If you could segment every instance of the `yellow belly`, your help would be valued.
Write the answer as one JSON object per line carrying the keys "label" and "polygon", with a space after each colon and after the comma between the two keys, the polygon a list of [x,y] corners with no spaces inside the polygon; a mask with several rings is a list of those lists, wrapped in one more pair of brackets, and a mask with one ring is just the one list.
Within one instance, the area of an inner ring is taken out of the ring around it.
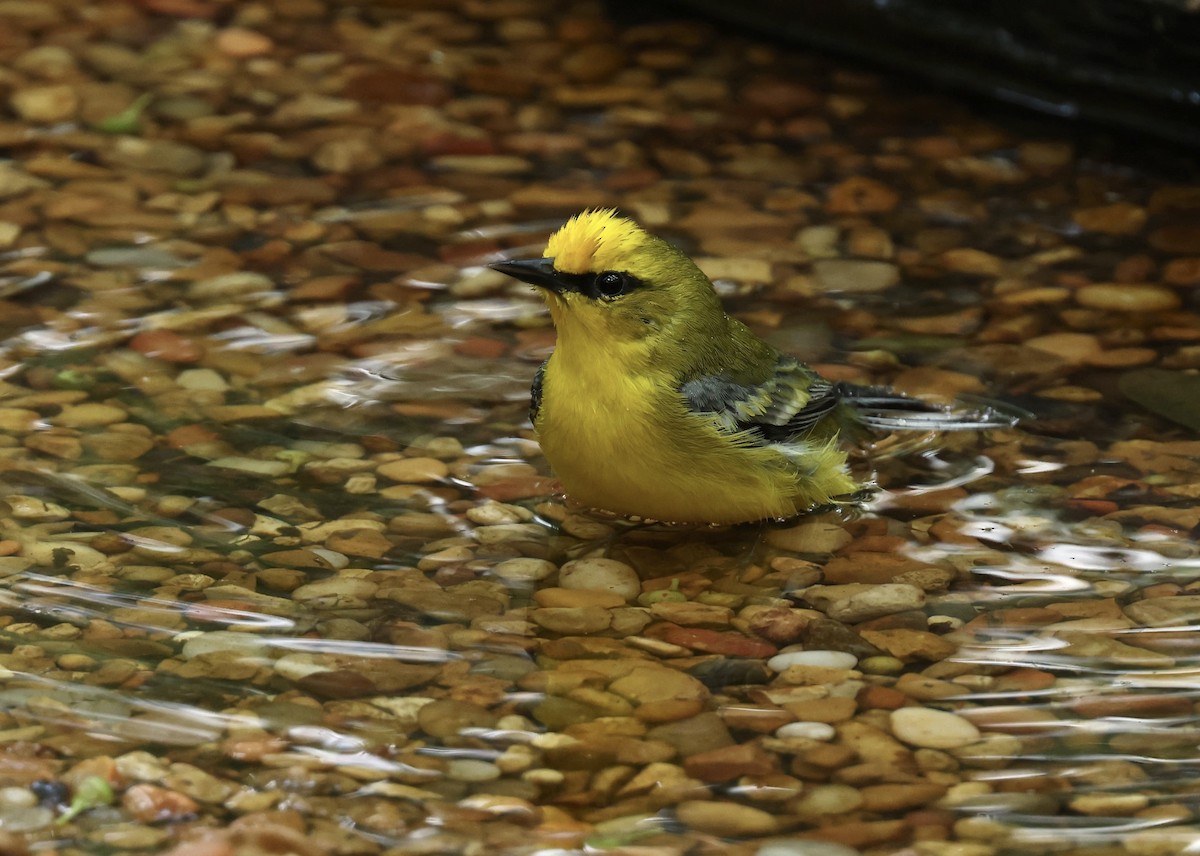
{"label": "yellow belly", "polygon": [[582,384],[558,375],[550,367],[544,380],[543,397],[536,427],[544,453],[569,496],[580,503],[623,514],[670,522],[736,523],[792,515],[854,489],[854,483],[845,472],[845,453],[826,443],[787,456],[776,448],[738,444],[717,429],[712,420],[690,412],[672,385],[650,377],[609,377],[598,383]]}

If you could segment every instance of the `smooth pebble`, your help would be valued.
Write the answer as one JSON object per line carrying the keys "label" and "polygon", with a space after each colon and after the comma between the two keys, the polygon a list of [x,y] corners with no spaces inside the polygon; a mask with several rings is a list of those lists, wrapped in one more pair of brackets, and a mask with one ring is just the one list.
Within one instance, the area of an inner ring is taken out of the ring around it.
{"label": "smooth pebble", "polygon": [[538,581],[543,580],[554,574],[557,568],[551,561],[533,558],[514,558],[497,563],[492,570],[494,574],[502,579],[513,582]]}
{"label": "smooth pebble", "polygon": [[804,738],[813,740],[824,741],[832,739],[836,733],[833,726],[822,722],[798,721],[783,725],[775,731],[775,736],[782,739],[791,738]]}
{"label": "smooth pebble", "polygon": [[271,477],[281,476],[288,472],[290,466],[286,461],[266,460],[236,456],[227,456],[207,462],[208,466],[216,467],[245,472]]}
{"label": "smooth pebble", "polygon": [[940,749],[961,748],[979,740],[981,734],[974,724],[957,714],[921,707],[903,707],[892,712],[890,718],[892,731],[895,737],[910,745],[923,748]]}
{"label": "smooth pebble", "polygon": [[43,806],[22,806],[0,811],[0,828],[10,833],[18,833],[31,832],[44,829],[54,823],[55,817],[53,810]]}
{"label": "smooth pebble", "polygon": [[781,672],[790,666],[796,665],[815,666],[836,669],[851,669],[855,667],[858,661],[854,655],[846,652],[827,650],[804,650],[781,653],[769,659],[767,664],[769,668],[776,672]]}
{"label": "smooth pebble", "polygon": [[146,246],[144,247],[107,247],[90,250],[84,260],[90,264],[102,267],[129,267],[176,268],[182,267],[188,262],[159,247]]}
{"label": "smooth pebble", "polygon": [[676,814],[679,821],[690,828],[713,835],[738,838],[768,835],[778,830],[779,820],[773,815],[760,809],[733,803],[704,800],[686,800],[676,805]]}
{"label": "smooth pebble", "polygon": [[229,389],[229,385],[221,375],[212,369],[190,369],[180,372],[175,382],[182,388],[193,390],[205,390],[222,392]]}
{"label": "smooth pebble", "polygon": [[1172,310],[1180,306],[1180,297],[1170,289],[1162,286],[1146,284],[1118,283],[1100,283],[1080,287],[1075,294],[1076,301],[1081,305],[1096,309],[1120,312],[1144,312]]}
{"label": "smooth pebble", "polygon": [[446,775],[450,780],[465,782],[483,782],[498,779],[501,775],[501,771],[495,764],[477,759],[453,759],[446,764]]}
{"label": "smooth pebble", "polygon": [[32,791],[25,787],[9,786],[0,788],[0,805],[9,808],[22,808],[34,806],[38,803],[38,798]]}
{"label": "smooth pebble", "polygon": [[618,594],[627,601],[635,599],[641,592],[641,582],[635,570],[630,566],[617,560],[602,558],[589,558],[570,561],[562,566],[559,576],[559,585],[565,589],[609,591]]}

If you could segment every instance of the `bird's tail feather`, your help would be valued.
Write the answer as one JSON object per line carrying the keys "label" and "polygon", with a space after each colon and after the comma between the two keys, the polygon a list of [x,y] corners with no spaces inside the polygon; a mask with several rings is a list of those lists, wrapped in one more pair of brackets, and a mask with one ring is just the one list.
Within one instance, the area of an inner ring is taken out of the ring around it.
{"label": "bird's tail feather", "polygon": [[910,397],[884,387],[869,387],[843,384],[841,390],[844,402],[850,406],[856,421],[869,428],[882,431],[943,431],[1011,427],[1027,414],[1016,409],[978,399],[971,406],[941,405]]}

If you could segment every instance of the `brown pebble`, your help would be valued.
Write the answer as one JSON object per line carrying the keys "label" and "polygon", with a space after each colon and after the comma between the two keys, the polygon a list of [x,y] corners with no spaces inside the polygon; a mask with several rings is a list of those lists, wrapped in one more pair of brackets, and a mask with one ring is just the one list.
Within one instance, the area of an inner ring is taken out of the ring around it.
{"label": "brown pebble", "polygon": [[702,800],[690,800],[679,803],[676,807],[676,814],[680,822],[688,827],[708,834],[739,838],[770,835],[779,829],[779,821],[774,815],[763,810],[731,802]]}
{"label": "brown pebble", "polygon": [[50,124],[65,121],[73,117],[79,106],[79,94],[74,86],[63,84],[18,88],[10,97],[9,102],[13,109],[21,118],[34,123]]}
{"label": "brown pebble", "polygon": [[1144,208],[1127,202],[1119,202],[1109,205],[1080,209],[1074,212],[1073,219],[1084,231],[1095,232],[1111,235],[1129,235],[1140,231],[1148,218]]}
{"label": "brown pebble", "polygon": [[274,47],[273,41],[268,37],[256,31],[238,27],[231,27],[218,32],[214,43],[218,51],[228,56],[239,58],[244,58],[264,55],[272,51]]}
{"label": "brown pebble", "polygon": [[199,809],[198,803],[184,794],[146,783],[134,785],[124,792],[121,799],[122,807],[142,823],[154,823],[166,821],[178,821],[196,813]]}
{"label": "brown pebble", "polygon": [[446,478],[450,472],[446,463],[435,458],[421,457],[400,459],[381,464],[377,469],[377,473],[385,478],[395,482],[420,484],[440,481]]}
{"label": "brown pebble", "polygon": [[563,71],[571,81],[579,83],[598,83],[610,79],[628,63],[624,53],[618,46],[608,43],[593,43],[567,52],[563,62]]}
{"label": "brown pebble", "polygon": [[946,270],[957,273],[979,276],[997,276],[1003,271],[1003,264],[1001,259],[989,253],[973,248],[959,248],[946,251],[939,259],[940,263]]}
{"label": "brown pebble", "polygon": [[1192,709],[1191,701],[1181,696],[1146,694],[1134,694],[1132,695],[1098,695],[1093,698],[1081,699],[1070,703],[1070,709],[1084,718],[1122,717],[1144,717],[1151,718],[1185,716],[1190,716]]}
{"label": "brown pebble", "polygon": [[608,608],[599,606],[578,606],[576,607],[550,607],[534,609],[530,614],[531,620],[541,627],[552,632],[565,634],[582,635],[602,632],[612,625],[613,615]]}
{"label": "brown pebble", "polygon": [[935,662],[952,656],[959,650],[957,645],[935,634],[922,630],[897,628],[878,630],[861,630],[864,639],[894,657],[904,662],[923,661]]}
{"label": "brown pebble", "polygon": [[538,590],[534,594],[534,600],[541,607],[593,607],[612,608],[624,606],[626,602],[622,596],[612,592],[600,590],[577,590],[553,587]]}
{"label": "brown pebble", "polygon": [[780,727],[796,720],[796,715],[783,708],[742,705],[727,705],[718,710],[721,718],[730,728],[764,734],[772,733]]}
{"label": "brown pebble", "polygon": [[1180,307],[1180,297],[1169,288],[1148,284],[1120,283],[1103,283],[1084,286],[1076,291],[1075,296],[1076,302],[1090,308],[1120,312],[1147,312],[1171,310]]}
{"label": "brown pebble", "polygon": [[832,558],[825,567],[824,581],[829,584],[862,583],[882,584],[892,582],[899,574],[930,567],[924,563],[897,554],[853,549],[866,546],[861,539],[851,547],[852,552]]}
{"label": "brown pebble", "polygon": [[716,712],[706,711],[693,716],[651,728],[647,736],[651,739],[665,742],[674,747],[682,754],[691,754],[734,744],[734,741],[722,718]]}
{"label": "brown pebble", "polygon": [[862,709],[895,710],[909,703],[909,697],[903,693],[890,687],[870,685],[863,688],[856,697],[856,701]]}
{"label": "brown pebble", "polygon": [[833,214],[849,214],[886,213],[895,208],[899,201],[899,195],[892,189],[883,183],[868,177],[856,176],[845,180],[831,188],[828,195],[827,210]]}
{"label": "brown pebble", "polygon": [[775,756],[767,752],[756,743],[741,743],[687,756],[684,760],[684,768],[688,775],[706,782],[724,782],[743,776],[762,776],[777,772],[777,762]]}
{"label": "brown pebble", "polygon": [[829,697],[801,702],[787,702],[782,706],[793,714],[796,718],[805,721],[829,723],[837,723],[850,719],[856,711],[858,706],[855,699],[842,697]]}
{"label": "brown pebble", "polygon": [[770,607],[753,612],[748,622],[751,631],[773,643],[780,645],[790,644],[800,639],[811,621],[811,617],[802,610],[786,607]]}
{"label": "brown pebble", "polygon": [[773,116],[782,117],[792,115],[816,106],[819,102],[821,97],[816,91],[793,80],[769,77],[762,77],[751,81],[742,88],[739,94],[740,101],[753,109]]}
{"label": "brown pebble", "polygon": [[941,798],[947,790],[946,786],[932,783],[916,782],[909,782],[902,784],[886,784],[870,785],[859,790],[863,800],[863,810],[875,812],[892,812],[908,810],[928,805]]}
{"label": "brown pebble", "polygon": [[161,359],[178,363],[190,363],[198,361],[204,354],[202,347],[192,339],[168,330],[149,330],[135,335],[130,341],[130,347],[148,357]]}
{"label": "brown pebble", "polygon": [[[1191,257],[1174,259],[1167,263],[1163,270],[1163,282],[1174,285],[1192,285],[1200,283],[1200,257]],[[1145,279],[1148,277],[1144,276],[1139,279]]]}
{"label": "brown pebble", "polygon": [[431,702],[422,706],[417,712],[417,723],[426,734],[438,738],[456,737],[468,729],[493,727],[497,718],[485,708],[466,702],[446,699]]}

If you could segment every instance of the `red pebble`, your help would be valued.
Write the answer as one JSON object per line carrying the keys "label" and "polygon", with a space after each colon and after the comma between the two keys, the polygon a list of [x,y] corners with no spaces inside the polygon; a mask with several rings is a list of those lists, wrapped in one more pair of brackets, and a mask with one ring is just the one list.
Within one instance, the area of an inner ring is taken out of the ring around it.
{"label": "red pebble", "polygon": [[193,363],[199,360],[203,354],[203,349],[198,343],[191,339],[169,330],[148,330],[137,334],[130,341],[130,348],[148,357],[161,359],[177,363]]}
{"label": "red pebble", "polygon": [[769,658],[778,652],[777,647],[768,643],[750,638],[738,633],[695,628],[686,628],[672,624],[664,624],[648,630],[647,634],[664,641],[700,652],[730,656],[753,658]]}
{"label": "red pebble", "polygon": [[561,487],[556,480],[535,476],[516,476],[478,487],[479,494],[485,498],[500,502],[508,502],[519,499],[551,496],[560,491]]}

